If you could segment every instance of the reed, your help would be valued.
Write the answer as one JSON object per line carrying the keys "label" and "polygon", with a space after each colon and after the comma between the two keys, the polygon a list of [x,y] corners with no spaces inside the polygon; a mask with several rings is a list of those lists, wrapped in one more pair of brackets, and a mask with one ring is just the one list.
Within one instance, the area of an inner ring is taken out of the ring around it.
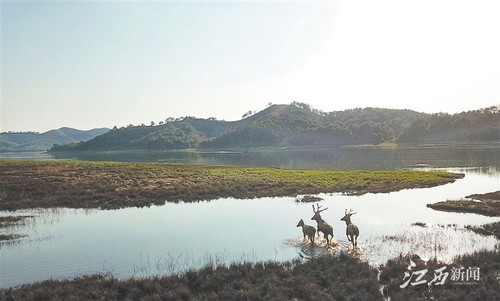
{"label": "reed", "polygon": [[[430,286],[425,285],[401,287],[411,254],[394,258],[377,269],[358,259],[346,255],[334,256],[328,255],[316,257],[304,262],[298,260],[284,263],[270,262],[260,262],[256,263],[242,262],[227,266],[210,264],[198,270],[190,270],[180,274],[140,278],[119,279],[107,273],[62,280],[51,280],[4,289],[0,289],[0,300],[88,300],[92,299],[107,300],[382,300],[386,299],[399,300],[498,300],[498,271],[500,267],[500,254],[495,251],[481,251],[473,254],[458,256],[450,263],[429,261],[426,267],[432,271],[445,265],[449,268],[454,267],[476,267],[480,269],[480,280],[472,286],[454,283],[448,279],[442,286]],[[431,271],[425,278],[429,282],[435,276]]]}
{"label": "reed", "polygon": [[400,255],[399,257],[389,261],[381,267],[380,283],[383,287],[383,291],[384,297],[393,300],[480,300],[500,300],[498,277],[498,271],[500,268],[500,253],[496,251],[480,251],[472,254],[464,255],[455,257],[453,261],[449,263],[444,263],[430,260],[425,267],[416,268],[415,270],[426,268],[430,271],[421,279],[428,281],[432,281],[436,269],[446,266],[446,272],[450,272],[452,268],[474,267],[480,270],[480,280],[467,283],[454,282],[448,277],[443,285],[435,286],[429,286],[426,284],[413,286],[409,285],[403,288],[400,287],[403,282],[404,276],[408,269],[410,254],[406,256]]}
{"label": "reed", "polygon": [[[52,280],[0,290],[0,299],[11,300],[93,299],[108,300],[268,300],[384,300],[378,290],[377,271],[366,263],[350,257],[321,256],[304,262],[297,261],[281,263],[273,262],[260,262],[256,263],[242,262],[227,266],[210,264],[198,270],[190,270],[182,274],[158,277],[134,278],[120,280],[108,274],[87,276],[64,280]],[[145,262],[145,270],[149,264]]]}

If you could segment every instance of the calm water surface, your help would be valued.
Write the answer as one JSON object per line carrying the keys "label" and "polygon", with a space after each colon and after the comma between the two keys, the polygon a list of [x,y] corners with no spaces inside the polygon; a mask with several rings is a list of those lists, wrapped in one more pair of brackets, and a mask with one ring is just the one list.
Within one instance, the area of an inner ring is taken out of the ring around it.
{"label": "calm water surface", "polygon": [[301,169],[325,169],[344,170],[367,169],[372,170],[405,168],[417,166],[423,164],[433,167],[464,167],[493,166],[499,169],[500,159],[500,152],[498,147],[467,147],[409,148],[377,148],[373,149],[353,148],[315,149],[280,149],[264,148],[246,150],[240,153],[181,151],[123,151],[67,153],[28,152],[0,153],[0,159],[42,159],[100,161],[147,162],[166,162],[208,165],[268,166],[273,167]]}
{"label": "calm water surface", "polygon": [[[425,204],[451,199],[460,199],[470,194],[491,192],[500,189],[498,165],[479,167],[446,168],[453,172],[465,173],[465,178],[450,184],[432,188],[405,190],[391,193],[350,196],[338,194],[321,194],[323,207],[330,208],[321,215],[334,227],[336,247],[326,248],[319,241],[314,248],[302,242],[301,229],[295,227],[299,219],[313,225],[311,204],[296,203],[293,197],[242,200],[222,199],[206,202],[169,204],[147,208],[129,208],[111,211],[62,209],[16,211],[14,215],[30,215],[24,226],[0,229],[0,234],[15,233],[27,235],[16,242],[0,245],[0,287],[6,287],[54,278],[63,278],[96,273],[110,273],[121,278],[174,274],[212,264],[226,264],[245,261],[285,261],[326,252],[336,253],[350,250],[345,234],[345,223],[340,221],[345,209],[353,208],[357,213],[351,220],[360,227],[359,256],[376,265],[402,253],[415,252],[424,257],[436,256],[442,260],[449,260],[455,255],[485,248],[494,250],[497,239],[480,236],[462,229],[464,225],[479,225],[500,220],[473,214],[464,214],[440,212],[427,208]],[[438,167],[437,161],[411,160],[399,165],[425,164]],[[427,227],[411,226],[416,222],[425,222]],[[465,160],[460,166],[476,163]],[[393,237],[404,237],[403,243]],[[0,216],[13,213],[0,212]]]}

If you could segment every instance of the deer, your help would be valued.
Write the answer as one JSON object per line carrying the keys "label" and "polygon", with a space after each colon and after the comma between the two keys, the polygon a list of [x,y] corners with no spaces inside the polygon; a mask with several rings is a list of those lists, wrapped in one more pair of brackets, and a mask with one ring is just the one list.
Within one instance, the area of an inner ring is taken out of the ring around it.
{"label": "deer", "polygon": [[329,240],[329,236],[330,234],[333,239],[333,227],[321,218],[320,212],[322,212],[328,209],[329,208],[320,209],[321,207],[317,202],[317,208],[316,210],[313,204],[312,206],[314,214],[315,213],[311,220],[315,220],[317,222],[318,236],[319,238],[319,232],[323,232],[324,236],[324,237],[327,241],[327,244],[329,244],[331,240],[331,237]]}
{"label": "deer", "polygon": [[359,235],[359,231],[358,227],[351,222],[351,216],[357,213],[352,210],[351,208],[349,212],[347,212],[347,209],[345,209],[345,214],[343,218],[341,218],[341,221],[345,221],[346,225],[346,235],[349,241],[352,242],[353,248],[357,246],[357,238]]}
{"label": "deer", "polygon": [[316,230],[313,226],[307,225],[304,223],[303,219],[300,219],[300,220],[296,227],[302,227],[303,237],[304,235],[304,240],[306,240],[306,236],[308,237],[311,242],[312,245],[314,242],[316,231]]}

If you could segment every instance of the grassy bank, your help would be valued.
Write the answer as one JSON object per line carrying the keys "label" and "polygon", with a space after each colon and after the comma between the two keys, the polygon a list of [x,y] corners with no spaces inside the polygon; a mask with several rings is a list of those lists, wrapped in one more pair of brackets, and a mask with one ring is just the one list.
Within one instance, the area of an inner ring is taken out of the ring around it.
{"label": "grassy bank", "polygon": [[[178,276],[158,277],[154,278],[119,280],[111,276],[86,276],[69,280],[52,280],[0,290],[0,299],[7,300],[383,300],[388,297],[394,300],[500,300],[500,285],[498,281],[500,265],[500,257],[498,252],[480,252],[472,255],[461,256],[448,264],[430,262],[425,266],[429,270],[423,278],[427,283],[414,286],[410,284],[402,289],[409,262],[408,257],[402,256],[389,262],[378,270],[359,260],[343,255],[339,257],[325,256],[314,258],[306,262],[239,264],[228,267],[209,267],[196,271],[191,271]],[[445,266],[448,273],[454,269],[479,268],[479,279],[463,283],[453,280],[450,275],[442,285],[426,285],[433,279],[435,271]],[[415,271],[420,270],[418,266]]]}
{"label": "grassy bank", "polygon": [[383,300],[377,280],[377,270],[353,258],[325,256],[310,260],[305,263],[294,262],[282,263],[241,264],[215,268],[209,267],[196,271],[191,271],[182,275],[157,278],[121,280],[112,277],[92,276],[60,281],[51,280],[31,285],[25,285],[17,288],[0,291],[0,298],[7,300],[70,300],[74,299],[83,300]]}
{"label": "grassy bank", "polygon": [[500,191],[490,193],[482,194],[476,194],[468,196],[466,197],[473,200],[449,200],[432,204],[428,204],[427,206],[435,210],[445,211],[452,212],[475,213],[484,215],[489,216],[500,216]]}
{"label": "grassy bank", "polygon": [[109,209],[134,206],[145,206],[167,202],[208,200],[223,197],[248,198],[275,196],[292,196],[325,192],[341,192],[355,194],[371,192],[388,192],[404,189],[436,186],[455,181],[460,175],[439,171],[331,171],[289,170],[273,168],[265,168],[205,166],[178,164],[103,162],[62,161],[0,161],[0,210],[11,210],[44,207],[94,208]]}

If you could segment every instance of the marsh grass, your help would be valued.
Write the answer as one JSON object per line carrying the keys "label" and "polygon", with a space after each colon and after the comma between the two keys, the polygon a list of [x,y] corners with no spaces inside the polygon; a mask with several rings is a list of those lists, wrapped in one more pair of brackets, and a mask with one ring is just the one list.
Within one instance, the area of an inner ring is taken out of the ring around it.
{"label": "marsh grass", "polygon": [[[0,229],[5,229],[3,230],[9,231],[13,229],[20,228],[25,224],[26,219],[33,218],[33,216],[0,216]],[[21,238],[27,236],[22,234],[10,233],[5,234],[0,234],[0,244],[11,243],[17,241]]]}
{"label": "marsh grass", "polygon": [[26,236],[27,235],[13,234],[0,234],[0,245],[7,244],[7,243],[11,243],[21,238]]}
{"label": "marsh grass", "polygon": [[433,260],[428,261],[425,267],[431,271],[425,280],[430,281],[433,276],[432,271],[445,265],[449,268],[454,267],[480,267],[480,281],[471,286],[454,283],[448,280],[444,285],[430,287],[426,285],[401,287],[410,258],[414,258],[412,254],[401,255],[389,261],[377,269],[358,259],[342,253],[338,256],[325,255],[314,257],[306,261],[297,260],[283,263],[271,262],[241,262],[228,265],[207,265],[197,270],[190,270],[176,275],[141,278],[118,279],[108,273],[63,280],[49,280],[33,284],[22,285],[14,288],[0,289],[0,299],[5,300],[383,300],[387,297],[396,300],[498,300],[500,293],[498,280],[500,265],[499,252],[481,251],[473,254],[455,257],[452,263],[443,263]]}
{"label": "marsh grass", "polygon": [[[369,237],[365,241],[361,242],[362,251],[361,258],[370,261],[372,265],[381,264],[393,258],[403,255],[413,254],[417,254],[423,258],[433,258],[445,262],[451,262],[457,254],[469,253],[485,249],[490,250],[496,250],[498,242],[495,238],[489,237],[483,237],[471,231],[470,227],[453,224],[444,225],[438,224],[431,224],[415,223],[406,228],[393,234],[373,237]],[[494,225],[484,225],[489,229],[494,227]]]}
{"label": "marsh grass", "polygon": [[449,200],[432,204],[428,204],[427,207],[437,210],[451,212],[474,213],[480,214],[488,216],[500,216],[500,201],[496,200],[475,201],[471,200]]}
{"label": "marsh grass", "polygon": [[223,266],[207,266],[198,270],[193,270],[177,275],[139,279],[135,278],[120,280],[108,275],[85,276],[69,280],[51,280],[4,290],[0,290],[0,296],[5,300],[91,299],[110,300],[284,300],[383,300],[378,288],[377,270],[356,259],[348,257],[320,256],[304,262],[296,261],[282,263],[270,262],[251,263],[245,262]]}
{"label": "marsh grass", "polygon": [[452,212],[473,213],[480,214],[488,216],[500,216],[500,191],[496,191],[491,193],[479,194],[475,194],[467,196],[468,199],[454,200],[449,200],[432,204],[429,204],[426,206],[435,210],[445,211]]}
{"label": "marsh grass", "polygon": [[459,256],[455,257],[451,263],[445,263],[434,260],[430,260],[425,267],[418,267],[417,269],[427,268],[430,272],[425,275],[422,279],[429,282],[434,278],[434,270],[447,266],[447,272],[450,272],[452,267],[458,268],[465,267],[478,267],[480,270],[480,280],[471,284],[454,282],[449,279],[443,285],[437,286],[429,286],[426,284],[414,286],[410,285],[403,288],[399,287],[404,281],[405,272],[408,272],[409,259],[411,255],[401,256],[391,260],[381,267],[380,282],[383,286],[384,297],[388,297],[392,300],[462,300],[493,301],[500,300],[500,285],[499,281],[500,259],[500,254],[496,251],[479,251],[472,254]]}
{"label": "marsh grass", "polygon": [[500,222],[496,222],[492,223],[479,226],[471,226],[469,225],[465,227],[467,229],[475,232],[482,235],[489,236],[494,236],[498,239],[500,240]]}
{"label": "marsh grass", "polygon": [[295,201],[295,202],[302,203],[307,203],[318,202],[324,200],[321,198],[316,196],[306,195],[301,198],[297,198]]}
{"label": "marsh grass", "polygon": [[0,166],[0,210],[16,210],[20,209],[60,207],[114,209],[123,207],[161,205],[167,202],[210,200],[223,197],[248,198],[286,196],[336,192],[352,194],[361,194],[369,192],[387,192],[411,188],[430,187],[452,182],[464,175],[459,175],[441,171],[411,171],[407,170],[387,171],[335,171],[293,170],[270,168],[220,166],[203,166],[183,164],[107,162],[61,161],[1,161]]}
{"label": "marsh grass", "polygon": [[12,226],[18,224],[26,218],[30,217],[32,216],[0,216],[0,228],[3,228]]}
{"label": "marsh grass", "polygon": [[219,267],[227,267],[238,264],[254,263],[258,262],[258,256],[253,250],[247,253],[238,255],[237,259],[226,250],[222,252],[218,253],[208,253],[202,256],[197,256],[192,252],[186,251],[175,256],[171,254],[167,253],[157,258],[151,258],[149,254],[145,255],[141,254],[138,262],[133,264],[133,278],[164,276],[171,275],[180,275],[187,271],[191,271],[202,268],[211,268],[215,269]]}

